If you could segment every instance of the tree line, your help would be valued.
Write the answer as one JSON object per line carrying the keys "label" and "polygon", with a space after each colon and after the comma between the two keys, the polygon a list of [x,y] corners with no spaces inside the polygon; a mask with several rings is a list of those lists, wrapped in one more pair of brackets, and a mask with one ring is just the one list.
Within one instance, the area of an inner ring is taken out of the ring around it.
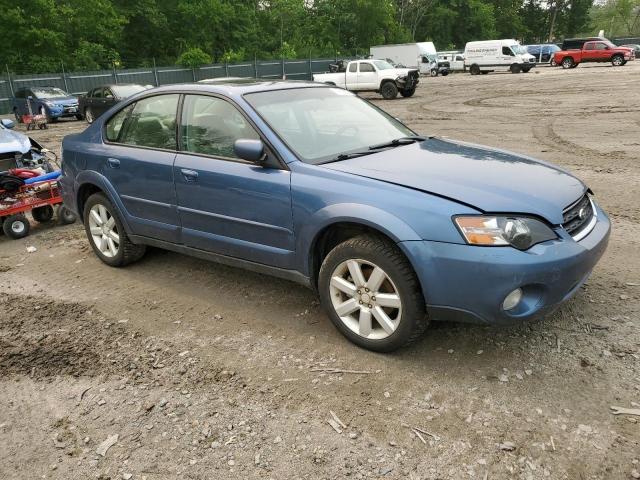
{"label": "tree line", "polygon": [[515,38],[527,43],[541,42],[615,27],[619,34],[632,34],[639,30],[640,0],[600,0],[594,5],[592,0],[0,0],[0,30],[3,47],[0,51],[0,66],[6,64],[13,73],[34,73],[65,70],[97,70],[107,68],[125,68],[178,64],[193,66],[213,62],[233,62],[253,59],[327,57],[366,53],[371,45],[431,40],[441,49],[463,48],[466,41],[496,38]]}

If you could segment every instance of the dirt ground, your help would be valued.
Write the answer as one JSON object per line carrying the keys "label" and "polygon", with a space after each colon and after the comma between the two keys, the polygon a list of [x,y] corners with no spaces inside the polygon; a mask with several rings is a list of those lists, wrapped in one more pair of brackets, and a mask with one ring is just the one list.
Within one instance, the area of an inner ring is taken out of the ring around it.
{"label": "dirt ground", "polygon": [[[581,293],[547,320],[511,328],[493,328],[445,323],[432,325],[422,341],[391,356],[371,353],[352,346],[333,328],[311,291],[287,282],[154,249],[140,262],[125,269],[112,269],[100,263],[90,250],[81,226],[34,225],[31,236],[16,242],[0,236],[0,479],[241,479],[338,478],[441,479],[640,479],[640,416],[613,415],[610,406],[640,408],[640,60],[620,68],[598,65],[567,71],[542,67],[528,74],[455,75],[424,79],[414,98],[383,102],[375,95],[366,95],[419,132],[445,136],[522,152],[565,166],[588,183],[614,223],[609,249]],[[33,136],[56,151],[63,136],[84,128],[82,122],[63,121]],[[333,412],[343,424],[339,434],[329,423]]]}

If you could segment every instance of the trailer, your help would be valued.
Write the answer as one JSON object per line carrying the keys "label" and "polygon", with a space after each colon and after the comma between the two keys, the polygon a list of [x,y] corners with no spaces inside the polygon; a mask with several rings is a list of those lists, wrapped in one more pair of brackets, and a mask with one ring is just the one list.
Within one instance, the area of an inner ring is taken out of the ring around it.
{"label": "trailer", "polygon": [[396,44],[372,46],[369,52],[373,58],[380,59],[387,59],[393,62],[394,64],[408,68],[417,68],[421,74],[432,75],[435,68],[435,73],[443,73],[438,71],[437,52],[433,42],[418,42],[414,43]]}

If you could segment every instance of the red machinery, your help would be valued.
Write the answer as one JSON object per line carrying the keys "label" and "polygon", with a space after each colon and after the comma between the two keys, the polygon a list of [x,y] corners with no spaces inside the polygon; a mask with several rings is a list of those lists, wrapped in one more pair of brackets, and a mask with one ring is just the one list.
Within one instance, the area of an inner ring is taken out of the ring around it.
{"label": "red machinery", "polygon": [[[51,179],[33,183],[20,185],[15,188],[0,190],[0,223],[5,234],[11,238],[18,239],[29,235],[30,224],[26,215],[29,211],[36,222],[48,222],[54,217],[54,206],[58,205],[58,219],[61,224],[69,224],[75,222],[76,218],[74,214],[63,206],[57,179]],[[23,178],[27,175],[18,170],[9,172],[17,178]]]}

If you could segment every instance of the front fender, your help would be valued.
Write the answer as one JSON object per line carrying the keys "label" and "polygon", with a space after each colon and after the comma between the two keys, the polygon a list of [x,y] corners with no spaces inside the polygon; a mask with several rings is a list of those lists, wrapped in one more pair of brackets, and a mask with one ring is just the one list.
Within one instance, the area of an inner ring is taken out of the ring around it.
{"label": "front fender", "polygon": [[325,229],[335,224],[342,223],[360,224],[376,230],[388,237],[396,243],[405,241],[422,240],[420,236],[406,223],[397,217],[379,208],[367,205],[354,203],[340,203],[327,206],[304,218],[302,222],[296,225],[297,232],[296,249],[298,253],[298,264],[302,266],[304,275],[310,275],[312,268],[313,250],[317,240]]}

